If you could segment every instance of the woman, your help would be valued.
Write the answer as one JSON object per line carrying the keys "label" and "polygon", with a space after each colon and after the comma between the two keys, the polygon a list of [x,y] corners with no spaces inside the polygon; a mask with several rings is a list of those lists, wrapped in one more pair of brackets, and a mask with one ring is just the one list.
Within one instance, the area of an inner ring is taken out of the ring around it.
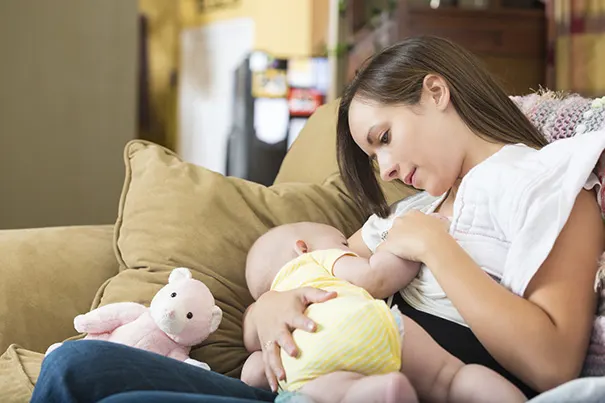
{"label": "woman", "polygon": [[[373,174],[372,158],[376,159],[383,180],[399,179],[428,192],[394,206],[396,219],[383,247],[403,257],[423,262],[425,267],[419,279],[402,293],[407,314],[418,321],[440,344],[464,361],[481,363],[505,375],[530,395],[549,389],[579,375],[587,344],[596,298],[592,289],[603,242],[603,230],[594,191],[578,190],[578,194],[557,190],[541,171],[546,164],[558,165],[567,182],[580,179],[590,189],[596,180],[590,173],[596,161],[579,168],[567,162],[573,151],[582,156],[592,145],[576,145],[581,139],[567,141],[570,152],[534,151],[547,143],[486,72],[474,63],[462,63],[471,56],[449,42],[433,38],[422,38],[392,47],[374,58],[358,76],[342,99],[338,124],[338,141],[341,170],[352,194],[358,195],[360,204],[376,214],[366,223],[358,249],[374,250],[379,242],[376,232],[384,230],[393,220],[382,220],[389,212]],[[569,216],[561,232],[552,231],[553,243],[542,245],[528,237],[536,225],[546,228],[558,218],[546,216],[556,202],[543,199],[555,194],[570,199],[569,210],[554,210]],[[443,231],[434,217],[409,211],[415,208],[428,212],[437,211],[454,219],[453,237]],[[543,258],[533,267],[508,267],[518,253],[532,260],[531,248],[542,249]],[[473,236],[489,227],[492,222],[503,230]],[[602,141],[599,135],[592,141],[596,147]],[[480,249],[491,248],[487,257]],[[488,237],[498,238],[496,242],[485,241]],[[472,202],[474,211],[465,213]],[[472,222],[461,222],[470,217]]]}
{"label": "woman", "polygon": [[[349,189],[366,211],[373,214],[363,228],[349,239],[350,247],[365,256],[382,247],[401,257],[423,262],[421,274],[412,285],[392,299],[416,324],[405,329],[423,336],[428,346],[437,343],[464,362],[487,365],[516,383],[528,398],[578,376],[587,347],[596,301],[593,284],[605,237],[593,189],[594,181],[590,157],[573,166],[572,153],[605,148],[600,136],[538,151],[547,142],[468,52],[444,39],[424,37],[406,40],[377,54],[359,73],[342,97],[338,119],[338,145],[340,169]],[[107,401],[184,401],[207,402],[232,401],[236,398],[270,402],[276,395],[229,379],[125,347],[79,342],[66,344],[45,361],[32,401],[95,401],[108,396]],[[269,384],[275,391],[276,377],[284,377],[279,355],[280,348],[293,355],[298,353],[290,335],[293,327],[312,332],[315,325],[302,314],[306,306],[334,297],[319,290],[301,289],[289,292],[264,294],[247,310],[243,330],[259,334]],[[398,179],[425,191],[388,208],[373,173],[376,162],[383,180]],[[431,379],[409,377],[421,397],[430,397]],[[452,218],[452,228],[448,234],[439,220],[425,213],[434,211]],[[553,173],[564,175],[574,186],[555,187]],[[92,356],[95,366],[85,366]]]}

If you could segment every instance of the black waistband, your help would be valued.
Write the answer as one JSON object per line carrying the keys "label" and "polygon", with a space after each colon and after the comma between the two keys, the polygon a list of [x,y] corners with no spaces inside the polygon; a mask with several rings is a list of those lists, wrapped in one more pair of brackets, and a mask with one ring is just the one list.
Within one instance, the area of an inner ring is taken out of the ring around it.
{"label": "black waistband", "polygon": [[499,373],[517,386],[526,396],[529,400],[538,394],[532,389],[517,378],[501,366],[490,354],[483,346],[470,329],[448,320],[414,309],[405,302],[399,293],[394,296],[393,305],[397,305],[402,313],[420,325],[436,342],[453,355],[468,364],[479,364],[487,367]]}

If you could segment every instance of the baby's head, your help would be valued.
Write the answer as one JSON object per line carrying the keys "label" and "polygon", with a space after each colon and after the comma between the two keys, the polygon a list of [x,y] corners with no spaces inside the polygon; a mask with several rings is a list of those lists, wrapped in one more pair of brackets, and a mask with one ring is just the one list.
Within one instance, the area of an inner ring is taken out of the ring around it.
{"label": "baby's head", "polygon": [[293,259],[305,253],[325,249],[338,249],[349,250],[347,240],[343,234],[335,228],[324,224],[305,222],[281,225],[270,230],[257,239],[250,249],[247,257],[246,268],[246,280],[252,296],[256,299],[265,292],[268,291],[275,276],[284,265]]}

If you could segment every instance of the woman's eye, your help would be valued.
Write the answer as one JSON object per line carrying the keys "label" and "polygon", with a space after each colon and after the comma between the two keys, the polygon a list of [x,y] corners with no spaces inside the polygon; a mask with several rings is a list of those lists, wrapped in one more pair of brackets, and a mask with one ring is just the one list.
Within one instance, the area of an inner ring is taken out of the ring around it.
{"label": "woman's eye", "polygon": [[390,131],[387,131],[383,133],[383,134],[380,138],[380,143],[384,144],[388,144],[388,143],[390,139]]}

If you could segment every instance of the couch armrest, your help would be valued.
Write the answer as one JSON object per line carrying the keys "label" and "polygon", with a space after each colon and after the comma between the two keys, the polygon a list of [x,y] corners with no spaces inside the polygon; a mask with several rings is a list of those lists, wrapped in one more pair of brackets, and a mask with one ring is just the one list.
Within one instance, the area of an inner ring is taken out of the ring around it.
{"label": "couch armrest", "polygon": [[90,308],[98,288],[108,279],[118,273],[118,266],[113,249],[113,226],[82,226],[13,230],[0,230],[0,351],[4,351],[10,344],[15,343],[32,351],[44,352],[49,345],[77,334],[73,325],[73,319],[77,314],[87,312]]}

